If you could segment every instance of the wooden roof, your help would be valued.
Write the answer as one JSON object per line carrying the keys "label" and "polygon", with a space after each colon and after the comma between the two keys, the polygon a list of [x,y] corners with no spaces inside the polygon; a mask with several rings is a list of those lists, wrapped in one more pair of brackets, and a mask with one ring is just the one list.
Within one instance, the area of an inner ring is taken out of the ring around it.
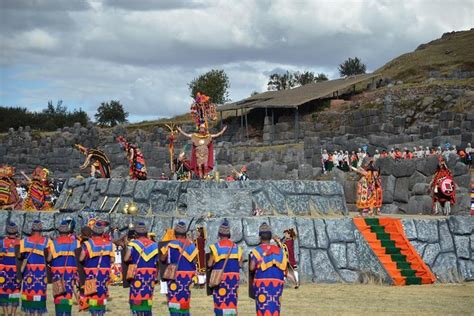
{"label": "wooden roof", "polygon": [[267,91],[233,103],[228,103],[218,107],[217,111],[223,111],[234,110],[244,108],[296,108],[312,100],[324,98],[332,96],[334,92],[346,89],[353,85],[366,80],[379,76],[378,74],[364,74],[345,78],[314,83],[313,83],[291,89],[276,91]]}

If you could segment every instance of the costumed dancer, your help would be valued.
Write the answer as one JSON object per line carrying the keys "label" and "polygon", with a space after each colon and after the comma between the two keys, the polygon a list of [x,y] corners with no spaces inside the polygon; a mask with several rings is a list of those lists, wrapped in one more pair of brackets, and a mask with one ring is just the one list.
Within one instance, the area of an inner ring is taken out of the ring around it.
{"label": "costumed dancer", "polygon": [[[374,209],[378,206],[382,199],[380,180],[376,178],[378,178],[378,173],[377,169],[373,166],[373,162],[371,160],[368,165],[364,168],[357,168],[351,167],[354,171],[362,175],[357,184],[357,194],[356,205],[358,209],[361,216],[374,215]],[[380,211],[377,207],[377,215],[380,215]],[[376,193],[379,187],[379,195]]]}
{"label": "costumed dancer", "polygon": [[262,223],[259,228],[260,245],[251,251],[249,267],[250,273],[254,274],[253,280],[253,284],[249,284],[253,289],[255,296],[256,308],[257,316],[267,316],[265,315],[279,316],[281,307],[281,298],[283,291],[284,283],[284,279],[287,271],[288,261],[283,249],[271,243],[272,237],[272,231],[270,226],[266,223]]}
{"label": "costumed dancer", "polygon": [[[198,251],[193,243],[186,239],[187,229],[186,224],[181,221],[176,224],[174,231],[177,239],[169,241],[166,247],[162,250],[161,260],[166,261],[168,265],[163,277],[168,280],[167,285],[168,290],[167,297],[170,316],[175,316],[190,315],[190,310],[191,292],[190,288],[193,278],[196,273],[196,268],[195,261],[198,254]],[[175,273],[171,273],[172,267],[176,268]]]}
{"label": "costumed dancer", "polygon": [[32,235],[21,240],[19,253],[21,264],[22,284],[22,299],[21,310],[28,315],[42,315],[47,313],[47,308],[46,304],[47,296],[47,277],[46,254],[51,245],[51,241],[47,238],[41,235],[42,228],[42,224],[40,220],[35,220],[32,224],[31,231]]}
{"label": "costumed dancer", "polygon": [[196,268],[197,274],[197,285],[202,288],[206,285],[206,255],[205,251],[206,243],[206,235],[204,227],[197,227],[196,230],[197,235],[194,241],[196,247],[198,251],[198,254],[196,263],[197,269]]}
{"label": "costumed dancer", "polygon": [[15,168],[11,166],[5,166],[0,166],[0,209],[15,209],[15,207],[19,205],[21,200],[18,194],[17,189],[17,185],[14,179]]}
{"label": "costumed dancer", "polygon": [[80,246],[79,242],[72,234],[72,228],[67,220],[63,220],[58,228],[59,236],[51,242],[48,254],[48,260],[51,264],[51,268],[53,285],[53,292],[56,316],[68,316],[72,315],[73,298],[78,298],[77,286],[79,281],[75,252]]}
{"label": "costumed dancer", "polygon": [[83,154],[87,157],[84,162],[80,167],[80,169],[83,170],[90,166],[90,176],[94,178],[97,172],[100,176],[100,178],[110,178],[110,161],[106,154],[102,151],[98,149],[87,148],[79,144],[75,144],[75,148],[79,150]]}
{"label": "costumed dancer", "polygon": [[92,229],[92,237],[85,241],[82,246],[82,249],[79,260],[84,263],[84,270],[86,279],[84,286],[84,295],[86,296],[90,314],[94,316],[100,316],[105,315],[108,295],[108,283],[110,279],[110,274],[111,266],[114,261],[114,255],[112,242],[106,238],[104,238],[105,224],[100,221],[96,221]]}
{"label": "costumed dancer", "polygon": [[296,258],[295,257],[295,249],[294,244],[297,236],[294,228],[289,228],[284,231],[284,236],[281,241],[288,258],[288,267],[289,267],[287,276],[294,284],[295,289],[299,288],[299,276]]}
{"label": "costumed dancer", "polygon": [[2,240],[0,240],[0,306],[2,306],[3,314],[6,315],[16,315],[16,311],[20,301],[20,296],[21,284],[17,277],[17,265],[16,250],[20,243],[18,226],[14,223],[10,222],[7,226],[6,231],[6,237]]}
{"label": "costumed dancer", "polygon": [[51,190],[49,179],[49,170],[38,166],[33,172],[31,178],[27,176],[23,171],[22,175],[26,178],[29,183],[27,197],[23,202],[23,209],[26,210],[40,211],[52,209]]}
{"label": "costumed dancer", "polygon": [[135,234],[137,238],[129,242],[127,250],[125,255],[123,261],[129,263],[127,278],[130,283],[129,303],[130,305],[131,315],[138,316],[152,316],[152,308],[154,285],[157,280],[158,244],[147,237],[148,232],[145,223],[140,222],[134,225]]}
{"label": "costumed dancer", "polygon": [[448,168],[445,161],[441,155],[439,161],[438,167],[430,186],[432,192],[433,206],[433,213],[437,214],[441,212],[447,216],[451,213],[451,206],[455,204],[456,199],[455,198],[455,188],[456,186],[453,180],[453,177],[451,172]]}
{"label": "costumed dancer", "polygon": [[124,137],[118,135],[117,140],[122,148],[126,153],[127,157],[130,167],[129,173],[130,179],[135,180],[147,180],[147,170],[145,161],[144,157],[142,153],[136,144],[132,144],[128,142]]}
{"label": "costumed dancer", "polygon": [[184,181],[191,180],[191,163],[187,159],[184,152],[182,152],[178,157],[176,165],[176,174],[177,180]]}
{"label": "costumed dancer", "polygon": [[242,263],[242,249],[235,243],[231,239],[231,230],[228,221],[224,220],[220,226],[218,232],[219,241],[210,246],[210,254],[208,262],[208,267],[214,271],[221,270],[223,272],[219,283],[215,280],[208,280],[208,282],[214,282],[218,285],[212,287],[212,291],[214,303],[214,312],[216,316],[229,315],[238,315],[238,291],[240,276],[240,270]]}

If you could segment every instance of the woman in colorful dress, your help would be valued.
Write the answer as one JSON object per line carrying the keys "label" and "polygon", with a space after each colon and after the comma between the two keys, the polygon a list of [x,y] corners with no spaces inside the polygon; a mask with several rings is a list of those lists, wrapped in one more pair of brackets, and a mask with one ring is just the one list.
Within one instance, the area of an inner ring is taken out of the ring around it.
{"label": "woman in colorful dress", "polygon": [[113,251],[112,243],[109,238],[104,238],[105,224],[100,221],[96,221],[92,229],[93,236],[83,243],[79,260],[83,262],[86,281],[92,279],[96,279],[96,283],[97,289],[96,293],[89,294],[85,292],[87,299],[87,303],[89,307],[89,311],[92,316],[100,316],[105,315],[108,295],[108,283],[110,279],[110,275],[111,265],[113,264],[115,255]]}
{"label": "woman in colorful dress", "polygon": [[124,262],[136,265],[136,269],[133,278],[130,282],[130,290],[129,299],[131,315],[136,316],[152,316],[152,303],[153,299],[154,285],[157,280],[158,244],[147,237],[147,229],[145,223],[139,222],[134,227],[137,238],[129,242],[127,251],[124,257]]}
{"label": "woman in colorful dress", "polygon": [[49,183],[49,170],[45,168],[36,167],[33,173],[31,178],[27,176],[23,171],[22,175],[26,178],[29,183],[27,197],[23,202],[23,209],[26,210],[38,211],[49,210],[52,208],[51,189]]}
{"label": "woman in colorful dress", "polygon": [[17,277],[17,270],[15,248],[20,245],[20,240],[18,237],[18,226],[14,223],[9,223],[6,229],[6,237],[2,240],[0,240],[0,306],[2,306],[3,314],[6,315],[16,315],[17,306],[19,306],[21,285]]}
{"label": "woman in colorful dress", "polygon": [[[360,216],[364,217],[368,215],[370,216],[374,215],[374,210],[378,205],[377,201],[382,202],[382,197],[381,184],[377,177],[378,171],[374,166],[371,160],[368,165],[364,168],[357,168],[351,167],[354,171],[360,174],[360,178],[357,184],[357,191],[356,206],[359,210]],[[378,216],[381,208],[377,208],[377,214]],[[380,184],[378,187],[379,191],[377,193],[377,185]]]}
{"label": "woman in colorful dress", "polygon": [[46,298],[47,300],[47,280],[46,261],[45,254],[50,246],[50,240],[41,235],[42,228],[42,224],[40,220],[35,220],[32,225],[31,229],[32,235],[21,240],[20,243],[20,259],[22,262],[22,280],[23,284],[22,291],[22,304],[21,308],[24,313],[31,316],[36,315],[42,315],[47,313]]}
{"label": "woman in colorful dress", "polygon": [[147,180],[147,170],[144,157],[137,145],[129,143],[124,137],[120,136],[116,138],[122,149],[126,152],[127,158],[129,162],[130,168],[129,173],[130,179],[135,180]]}
{"label": "woman in colorful dress", "polygon": [[193,278],[196,274],[196,265],[195,263],[198,252],[195,246],[191,241],[186,239],[187,229],[185,222],[179,221],[174,228],[176,239],[169,242],[164,249],[162,249],[161,261],[166,261],[168,265],[173,264],[177,265],[176,276],[174,280],[168,280],[167,282],[168,294],[167,292],[168,305],[170,316],[177,316],[190,315],[190,309],[191,293],[190,288]]}
{"label": "woman in colorful dress", "polygon": [[77,267],[75,255],[75,250],[81,246],[78,241],[71,233],[71,228],[68,221],[63,220],[58,228],[59,236],[51,242],[50,249],[48,256],[48,261],[51,262],[52,281],[57,282],[62,279],[64,281],[65,289],[65,293],[59,293],[54,298],[56,316],[68,316],[72,315],[73,298],[77,294],[75,286],[78,281]]}
{"label": "woman in colorful dress", "polygon": [[[213,288],[214,312],[216,316],[227,315],[237,315],[238,291],[240,276],[240,269],[242,262],[242,249],[230,240],[231,232],[229,224],[227,220],[225,220],[220,226],[218,232],[219,241],[209,247],[211,254],[208,263],[208,267],[215,269],[224,269],[221,283],[217,286]],[[228,257],[227,263],[224,268],[224,263]]]}
{"label": "woman in colorful dress", "polygon": [[287,270],[288,261],[283,249],[271,243],[272,237],[272,231],[270,226],[266,223],[261,223],[263,224],[259,227],[260,245],[251,251],[249,270],[255,273],[253,288],[255,292],[256,310],[258,316],[267,316],[265,315],[279,316],[281,307],[281,297],[283,292],[284,280]]}

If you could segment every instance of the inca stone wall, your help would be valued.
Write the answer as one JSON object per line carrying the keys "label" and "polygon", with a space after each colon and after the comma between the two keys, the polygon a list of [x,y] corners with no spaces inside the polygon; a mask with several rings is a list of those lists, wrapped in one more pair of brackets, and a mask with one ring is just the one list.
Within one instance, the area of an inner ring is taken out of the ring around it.
{"label": "inca stone wall", "polygon": [[140,181],[125,180],[121,178],[105,179],[99,179],[89,178],[81,180],[70,178],[56,204],[56,209],[65,208],[73,210],[81,210],[87,208],[94,210],[110,210],[116,202],[120,199],[114,211],[120,212],[126,203],[135,202],[141,215],[154,214],[165,216],[186,216],[195,217],[212,215],[227,216],[250,216],[258,209],[268,215],[286,215],[305,216],[319,214],[348,214],[343,189],[339,183],[332,181],[292,181],[288,180],[274,181],[253,180],[240,182],[191,181],[187,182],[154,180]]}
{"label": "inca stone wall", "polygon": [[[270,223],[274,232],[281,236],[284,229],[292,227],[296,228],[298,237],[295,247],[299,268],[304,281],[323,283],[345,282],[349,283],[362,282],[368,278],[381,280],[390,283],[388,275],[353,223],[352,219],[347,217],[326,219],[318,219],[282,216],[278,217],[264,217],[228,217],[231,227],[232,239],[244,248],[244,258],[248,256],[249,251],[258,244],[258,226],[265,221]],[[474,218],[470,216],[452,216],[448,218],[416,219],[402,219],[403,225],[408,237],[440,282],[457,282],[474,280]],[[21,227],[23,233],[28,234],[33,220],[41,219],[45,235],[53,236],[62,219],[67,216],[74,217],[78,223],[76,227],[77,233],[83,218],[87,218],[92,214],[109,222],[112,227],[117,227],[124,233],[130,223],[139,220],[145,222],[150,230],[160,238],[167,227],[172,227],[177,220],[185,220],[191,231],[198,225],[207,227],[208,236],[207,245],[216,241],[218,227],[223,219],[213,218],[206,219],[200,218],[155,216],[134,216],[119,214],[79,212],[70,213],[44,212],[2,211],[0,215],[0,232],[4,232],[7,221],[13,221]],[[246,263],[243,270],[244,281],[247,268]]]}

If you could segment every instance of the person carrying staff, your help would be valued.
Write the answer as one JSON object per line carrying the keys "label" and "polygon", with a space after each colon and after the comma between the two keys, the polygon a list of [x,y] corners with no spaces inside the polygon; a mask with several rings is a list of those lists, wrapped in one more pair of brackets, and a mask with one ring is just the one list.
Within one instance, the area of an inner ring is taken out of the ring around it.
{"label": "person carrying staff", "polygon": [[216,316],[227,315],[237,315],[238,291],[240,276],[240,268],[242,264],[242,249],[230,239],[231,235],[230,225],[226,219],[220,226],[218,232],[219,241],[209,247],[211,253],[208,262],[208,267],[215,271],[222,270],[222,276],[218,285],[213,287],[214,312]]}
{"label": "person carrying staff", "polygon": [[3,315],[16,315],[16,311],[20,301],[20,296],[21,284],[17,277],[17,263],[15,255],[15,249],[19,246],[20,242],[18,235],[19,232],[18,227],[15,223],[11,222],[7,225],[6,232],[7,236],[2,240],[0,240],[0,306],[2,306]]}
{"label": "person carrying staff", "polygon": [[281,297],[283,292],[284,280],[287,270],[288,261],[283,249],[271,243],[272,237],[272,231],[270,226],[265,222],[259,227],[260,245],[251,251],[249,267],[250,272],[254,272],[255,275],[253,284],[248,286],[252,286],[255,293],[256,311],[257,316],[264,316],[266,315],[279,316],[281,307]]}

